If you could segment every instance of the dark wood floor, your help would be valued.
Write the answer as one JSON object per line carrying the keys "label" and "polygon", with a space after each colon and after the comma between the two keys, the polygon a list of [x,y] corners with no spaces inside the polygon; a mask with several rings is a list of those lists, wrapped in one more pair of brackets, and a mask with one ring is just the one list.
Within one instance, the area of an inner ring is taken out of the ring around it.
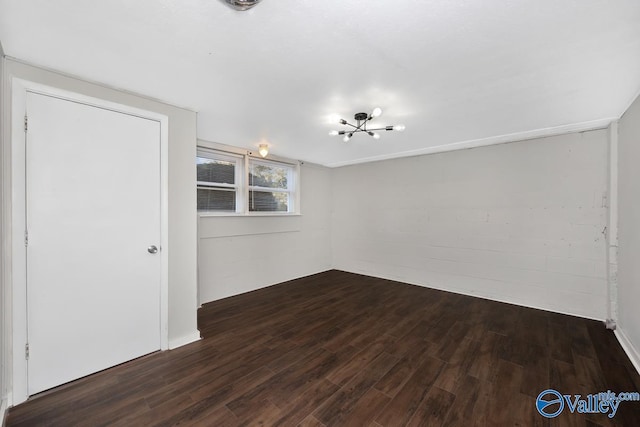
{"label": "dark wood floor", "polygon": [[336,271],[331,271],[205,305],[198,314],[203,340],[175,350],[150,355],[50,391],[10,410],[8,426],[39,425],[77,426],[120,425],[126,426],[171,425],[234,426],[238,425],[367,426],[505,426],[509,425],[532,426],[640,426],[640,402],[622,402],[614,420],[602,415],[570,414],[567,409],[557,418],[549,420],[536,413],[535,398],[543,389],[552,388],[566,394],[587,394],[610,390],[618,392],[640,390],[640,379],[612,334],[597,322]]}

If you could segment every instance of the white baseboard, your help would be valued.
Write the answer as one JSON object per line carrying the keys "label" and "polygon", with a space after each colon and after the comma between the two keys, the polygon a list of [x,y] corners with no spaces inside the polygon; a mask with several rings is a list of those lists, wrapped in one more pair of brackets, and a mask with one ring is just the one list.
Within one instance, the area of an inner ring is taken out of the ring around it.
{"label": "white baseboard", "polygon": [[8,400],[3,398],[0,402],[0,426],[3,427],[5,426],[6,422],[7,411],[8,407],[7,401]]}
{"label": "white baseboard", "polygon": [[640,374],[640,353],[636,347],[632,343],[618,325],[618,328],[614,332],[623,349],[631,361],[637,372]]}
{"label": "white baseboard", "polygon": [[605,319],[580,313],[537,305],[526,302],[494,295],[484,294],[467,289],[457,288],[451,288],[437,284],[431,283],[427,284],[396,277],[377,274],[372,274],[356,270],[356,269],[335,268],[336,270],[361,275],[388,280],[420,287],[452,293],[477,298],[529,308],[565,315],[603,322],[603,328]]}
{"label": "white baseboard", "polygon": [[201,339],[199,330],[185,336],[170,340],[169,343],[169,349],[173,349],[192,343],[200,340]]}

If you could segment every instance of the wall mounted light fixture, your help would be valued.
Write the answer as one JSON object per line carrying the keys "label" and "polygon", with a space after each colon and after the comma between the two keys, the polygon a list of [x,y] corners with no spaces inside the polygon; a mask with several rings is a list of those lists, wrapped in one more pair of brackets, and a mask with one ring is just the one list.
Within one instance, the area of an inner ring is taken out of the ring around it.
{"label": "wall mounted light fixture", "polygon": [[361,112],[354,115],[355,124],[350,123],[341,118],[337,118],[338,124],[345,125],[350,127],[353,129],[343,130],[341,131],[333,130],[328,134],[332,136],[344,135],[343,141],[347,143],[355,133],[364,132],[376,139],[380,139],[380,134],[376,132],[381,130],[388,131],[394,130],[399,131],[404,131],[406,126],[402,125],[387,126],[376,128],[367,128],[367,123],[374,118],[379,117],[382,113],[381,108],[377,107],[369,114]]}
{"label": "wall mounted light fixture", "polygon": [[269,151],[268,144],[264,143],[260,144],[259,145],[259,149],[258,151],[260,155],[264,158],[268,155]]}
{"label": "wall mounted light fixture", "polygon": [[260,0],[222,0],[233,8],[240,11],[244,11],[249,9],[251,8],[260,2]]}

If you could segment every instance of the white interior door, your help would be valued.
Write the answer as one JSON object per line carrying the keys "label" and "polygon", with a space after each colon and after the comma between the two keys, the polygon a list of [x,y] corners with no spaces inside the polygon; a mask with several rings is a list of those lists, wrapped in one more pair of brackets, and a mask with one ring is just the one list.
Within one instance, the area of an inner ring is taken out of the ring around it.
{"label": "white interior door", "polygon": [[36,393],[160,349],[161,338],[160,303],[161,269],[160,255],[149,251],[149,246],[160,246],[161,215],[160,194],[160,122],[50,96],[28,92],[26,101],[28,120],[26,139],[26,224],[28,233],[27,256],[27,273],[28,395]]}

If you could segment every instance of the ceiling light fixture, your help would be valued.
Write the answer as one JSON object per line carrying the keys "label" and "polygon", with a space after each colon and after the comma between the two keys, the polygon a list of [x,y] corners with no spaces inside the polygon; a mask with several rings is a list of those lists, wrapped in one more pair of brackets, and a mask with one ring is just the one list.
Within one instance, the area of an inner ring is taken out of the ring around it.
{"label": "ceiling light fixture", "polygon": [[354,117],[356,124],[352,124],[341,118],[336,118],[336,122],[339,124],[351,127],[352,129],[341,131],[333,130],[329,132],[330,136],[344,135],[343,141],[348,142],[355,133],[362,132],[366,133],[375,139],[380,139],[380,134],[373,131],[381,131],[379,130],[389,131],[393,130],[400,131],[405,131],[405,125],[386,126],[377,128],[367,128],[367,123],[374,118],[379,117],[382,113],[382,109],[376,106],[370,114],[361,112],[354,115]]}
{"label": "ceiling light fixture", "polygon": [[259,149],[258,151],[260,155],[264,158],[268,155],[269,151],[268,146],[268,144],[264,143],[263,144],[259,144]]}
{"label": "ceiling light fixture", "polygon": [[247,10],[251,8],[260,2],[260,0],[222,0],[236,10],[243,11]]}

